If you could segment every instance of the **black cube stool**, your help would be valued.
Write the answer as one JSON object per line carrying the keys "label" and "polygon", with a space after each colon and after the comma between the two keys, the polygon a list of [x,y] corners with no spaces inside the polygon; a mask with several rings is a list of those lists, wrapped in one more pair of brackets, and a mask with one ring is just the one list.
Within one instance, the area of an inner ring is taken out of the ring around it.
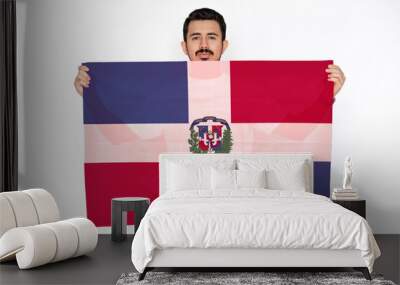
{"label": "black cube stool", "polygon": [[124,197],[120,198],[112,198],[112,208],[111,212],[112,218],[112,241],[122,241],[126,239],[127,225],[127,211],[134,211],[134,217],[135,233],[139,226],[140,222],[144,216],[150,204],[150,199],[142,197]]}

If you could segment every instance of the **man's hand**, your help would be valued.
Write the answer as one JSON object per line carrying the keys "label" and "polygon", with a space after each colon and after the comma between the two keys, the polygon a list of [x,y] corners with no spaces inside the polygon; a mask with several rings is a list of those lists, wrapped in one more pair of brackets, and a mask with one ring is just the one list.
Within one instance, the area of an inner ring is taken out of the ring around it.
{"label": "man's hand", "polygon": [[346,79],[344,74],[342,70],[341,70],[339,66],[332,64],[330,64],[326,70],[326,71],[328,74],[328,81],[330,81],[334,82],[334,97],[339,92],[343,85]]}
{"label": "man's hand", "polygon": [[78,73],[74,81],[74,86],[78,94],[82,96],[83,94],[83,87],[87,88],[89,87],[90,79],[91,79],[87,72],[89,71],[89,68],[87,66],[81,65],[78,70]]}

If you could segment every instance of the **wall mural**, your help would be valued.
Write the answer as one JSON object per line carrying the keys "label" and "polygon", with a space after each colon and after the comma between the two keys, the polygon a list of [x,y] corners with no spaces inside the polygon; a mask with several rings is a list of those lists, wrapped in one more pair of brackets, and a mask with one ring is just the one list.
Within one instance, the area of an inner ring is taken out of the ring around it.
{"label": "wall mural", "polygon": [[219,153],[240,152],[312,152],[314,160],[314,193],[329,196],[330,190],[331,135],[333,90],[333,83],[328,81],[325,70],[332,61],[222,61],[218,62],[128,62],[84,63],[90,68],[91,84],[84,92],[85,170],[86,201],[88,217],[98,226],[110,226],[110,198],[124,196],[144,196],[153,199],[158,196],[158,154],[166,152]]}

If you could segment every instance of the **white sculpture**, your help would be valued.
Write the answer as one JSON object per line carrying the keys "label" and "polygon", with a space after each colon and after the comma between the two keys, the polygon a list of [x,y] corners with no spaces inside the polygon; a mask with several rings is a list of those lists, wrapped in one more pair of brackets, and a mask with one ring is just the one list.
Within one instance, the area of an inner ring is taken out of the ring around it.
{"label": "white sculpture", "polygon": [[351,182],[352,178],[353,171],[352,167],[352,161],[350,156],[347,156],[344,163],[344,170],[343,189],[346,190],[352,190]]}

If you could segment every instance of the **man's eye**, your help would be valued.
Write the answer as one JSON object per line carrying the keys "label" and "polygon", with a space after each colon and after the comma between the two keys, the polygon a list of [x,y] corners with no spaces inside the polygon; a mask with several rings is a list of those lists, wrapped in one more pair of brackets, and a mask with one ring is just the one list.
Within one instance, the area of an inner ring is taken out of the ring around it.
{"label": "man's eye", "polygon": [[200,38],[197,36],[193,37],[192,36],[192,40],[198,40]]}
{"label": "man's eye", "polygon": [[215,40],[217,38],[214,36],[210,36],[209,39]]}

